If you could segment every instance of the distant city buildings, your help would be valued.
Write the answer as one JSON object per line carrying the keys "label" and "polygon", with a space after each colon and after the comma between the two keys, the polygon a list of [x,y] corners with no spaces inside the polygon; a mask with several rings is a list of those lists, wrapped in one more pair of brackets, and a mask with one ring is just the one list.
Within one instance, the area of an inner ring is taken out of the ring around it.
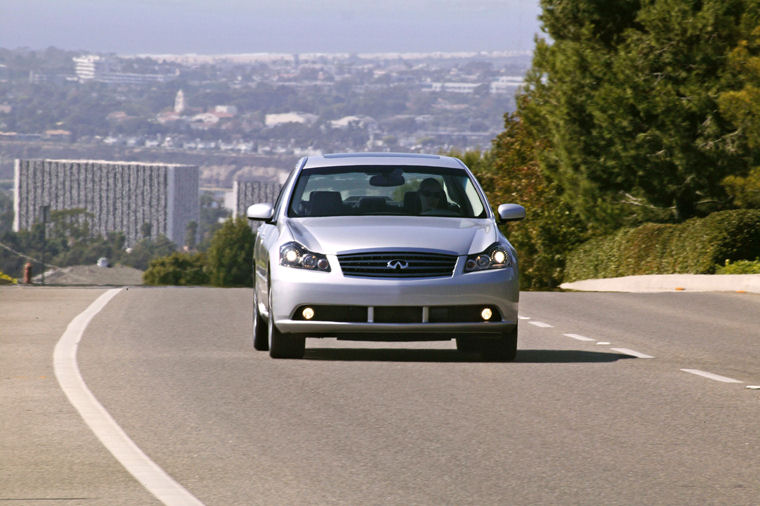
{"label": "distant city buildings", "polygon": [[114,59],[97,55],[85,55],[73,58],[75,66],[75,73],[80,82],[88,82],[88,81],[112,84],[139,84],[167,82],[177,77],[177,74],[152,74],[144,73],[122,72],[114,69],[115,63]]}
{"label": "distant city buildings", "polygon": [[311,125],[318,119],[318,115],[306,113],[289,112],[287,113],[283,113],[265,114],[265,126],[270,127],[282,124],[292,123],[305,124]]}
{"label": "distant city buildings", "polygon": [[109,232],[124,232],[128,247],[145,238],[145,231],[149,230],[152,237],[163,234],[179,246],[184,244],[187,225],[191,221],[199,222],[199,167],[189,165],[83,160],[16,160],[14,170],[14,231],[26,230],[41,220],[41,208],[48,205],[50,211],[69,209],[84,209],[89,215],[90,231],[104,236]]}

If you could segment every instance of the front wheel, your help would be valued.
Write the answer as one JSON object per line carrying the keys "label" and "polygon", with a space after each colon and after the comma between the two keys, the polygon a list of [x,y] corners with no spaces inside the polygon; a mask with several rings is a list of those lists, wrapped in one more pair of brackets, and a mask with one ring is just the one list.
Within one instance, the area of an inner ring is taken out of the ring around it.
{"label": "front wheel", "polygon": [[255,350],[262,351],[266,351],[269,349],[268,338],[268,328],[266,323],[259,312],[258,307],[257,288],[254,285],[253,300],[253,316],[252,320],[253,326],[253,346]]}
{"label": "front wheel", "polygon": [[468,353],[480,351],[480,340],[476,337],[456,337],[456,344],[457,350],[463,353]]}
{"label": "front wheel", "polygon": [[513,329],[503,332],[500,336],[491,338],[482,338],[480,345],[481,354],[484,359],[489,361],[510,362],[516,358],[517,350],[517,325]]}
{"label": "front wheel", "polygon": [[268,344],[270,357],[275,358],[285,358],[298,359],[303,358],[305,351],[305,338],[303,335],[282,333],[276,327],[274,323],[274,314],[272,308],[272,295],[270,289],[269,298],[269,316],[267,325],[268,333]]}

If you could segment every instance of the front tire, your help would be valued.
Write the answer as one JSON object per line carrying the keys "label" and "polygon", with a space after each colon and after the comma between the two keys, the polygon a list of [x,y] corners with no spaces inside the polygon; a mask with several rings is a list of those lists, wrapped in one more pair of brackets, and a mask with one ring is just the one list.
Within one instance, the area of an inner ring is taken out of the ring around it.
{"label": "front tire", "polygon": [[253,316],[252,320],[253,328],[253,349],[260,351],[269,351],[268,334],[268,329],[267,322],[262,317],[258,309],[258,300],[256,287],[254,285],[253,302]]}
{"label": "front tire", "polygon": [[458,337],[454,340],[456,341],[456,346],[458,351],[464,353],[469,353],[476,352],[480,351],[480,342],[479,338],[475,337]]}
{"label": "front tire", "polygon": [[480,343],[480,349],[483,359],[488,361],[507,362],[511,362],[516,358],[517,350],[517,325],[513,329],[503,332],[500,337],[490,338],[483,338]]}
{"label": "front tire", "polygon": [[298,359],[303,358],[305,351],[305,338],[303,335],[282,333],[276,327],[274,323],[274,316],[272,308],[272,295],[270,289],[269,298],[269,316],[267,324],[268,345],[270,357],[275,358]]}

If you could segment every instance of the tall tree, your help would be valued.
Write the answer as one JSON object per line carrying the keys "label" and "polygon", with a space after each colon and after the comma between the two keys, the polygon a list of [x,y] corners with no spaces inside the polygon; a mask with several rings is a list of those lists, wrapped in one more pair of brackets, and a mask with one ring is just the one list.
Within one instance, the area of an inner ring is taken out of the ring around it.
{"label": "tall tree", "polygon": [[718,94],[731,84],[726,57],[741,37],[741,19],[746,10],[744,0],[645,0],[620,2],[543,0],[543,27],[553,41],[539,40],[525,91],[519,101],[519,110],[530,130],[546,140],[547,149],[540,156],[543,171],[560,185],[564,200],[601,232],[645,219],[680,220],[720,207],[727,200],[720,181],[734,170],[746,170],[746,157],[731,144],[729,136],[732,129],[717,107]]}
{"label": "tall tree", "polygon": [[236,219],[228,218],[223,225],[214,235],[207,253],[207,262],[209,273],[209,280],[213,286],[252,286],[252,261],[255,236],[245,218],[239,217]]}
{"label": "tall tree", "polygon": [[760,207],[760,146],[760,24],[753,29],[749,38],[741,41],[731,53],[729,59],[730,65],[740,78],[742,88],[726,91],[721,94],[718,100],[721,113],[728,118],[736,129],[732,135],[733,143],[740,145],[746,142],[754,156],[750,161],[752,167],[749,174],[733,174],[723,179],[723,185],[733,200],[734,204],[740,207]]}
{"label": "tall tree", "polygon": [[520,284],[523,289],[542,289],[556,287],[563,279],[565,253],[585,238],[585,227],[570,207],[561,200],[557,185],[542,175],[537,159],[538,152],[543,149],[542,142],[532,137],[519,117],[508,113],[505,117],[505,130],[493,140],[491,151],[479,159],[472,159],[472,153],[466,153],[463,159],[476,175],[487,194],[492,205],[504,203],[516,203],[526,207],[527,216],[524,221],[502,226],[506,235],[517,250],[520,264]]}

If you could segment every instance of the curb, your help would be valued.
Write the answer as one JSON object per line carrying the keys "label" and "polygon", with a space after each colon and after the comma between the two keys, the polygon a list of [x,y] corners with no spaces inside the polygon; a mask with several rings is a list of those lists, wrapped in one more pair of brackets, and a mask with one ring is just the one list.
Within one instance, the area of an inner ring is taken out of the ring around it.
{"label": "curb", "polygon": [[671,292],[675,291],[706,292],[721,292],[760,293],[760,274],[717,275],[668,274],[670,275],[651,275],[629,276],[616,278],[584,280],[560,284],[560,288],[565,290],[580,291],[598,291],[648,293]]}

